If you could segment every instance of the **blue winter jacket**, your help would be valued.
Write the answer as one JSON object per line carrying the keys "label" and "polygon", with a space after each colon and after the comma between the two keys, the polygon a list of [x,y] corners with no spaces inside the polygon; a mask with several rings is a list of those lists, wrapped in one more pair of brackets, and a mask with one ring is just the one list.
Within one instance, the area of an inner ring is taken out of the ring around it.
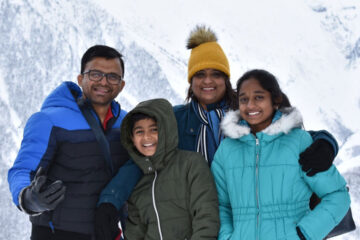
{"label": "blue winter jacket", "polygon": [[[348,210],[350,203],[349,195],[346,189],[346,182],[333,165],[327,171],[318,173],[312,177],[306,176],[298,162],[299,154],[307,148],[312,142],[310,135],[305,131],[300,129],[302,122],[299,112],[295,109],[288,109],[285,114],[278,112],[271,125],[254,136],[246,124],[239,123],[239,112],[229,112],[222,123],[222,129],[227,137],[222,142],[216,153],[211,167],[216,183],[218,194],[221,225],[218,239],[274,240],[279,239],[294,240],[299,238],[296,232],[297,225],[308,240],[323,239],[341,220]],[[311,212],[309,208],[309,199],[314,191],[323,201]]]}
{"label": "blue winter jacket", "polygon": [[[81,98],[82,94],[81,90],[74,82],[64,82],[47,97],[42,106],[41,111],[34,114],[29,118],[24,130],[24,135],[19,152],[13,165],[8,172],[8,180],[14,203],[19,207],[19,200],[20,192],[31,183],[37,170],[40,166],[46,169],[48,181],[62,180],[67,189],[64,201],[60,203],[54,211],[45,212],[38,216],[30,216],[32,224],[44,226],[53,226],[58,229],[92,235],[94,226],[94,212],[100,191],[115,174],[118,168],[130,158],[120,142],[120,124],[126,114],[114,100],[111,104],[111,108],[114,118],[110,119],[104,132],[110,146],[110,150],[114,172],[111,171],[111,167],[106,162],[102,150],[99,145],[92,130],[83,116],[77,104],[77,99]],[[123,202],[127,199],[138,178],[130,177],[123,184],[121,189],[124,193]],[[130,162],[124,166],[127,173],[138,171],[136,165]],[[101,124],[94,111],[95,116]]]}

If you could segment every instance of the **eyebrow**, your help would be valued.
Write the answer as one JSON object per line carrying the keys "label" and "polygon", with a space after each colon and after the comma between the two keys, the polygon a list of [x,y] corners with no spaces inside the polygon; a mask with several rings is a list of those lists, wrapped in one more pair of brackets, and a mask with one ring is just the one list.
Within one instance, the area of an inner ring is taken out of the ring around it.
{"label": "eyebrow", "polygon": [[142,129],[144,127],[138,126],[136,127],[134,127],[133,130],[134,131],[138,129]]}
{"label": "eyebrow", "polygon": [[[138,127],[134,127],[133,130],[133,131],[139,129],[143,129],[143,127],[141,126],[136,126]],[[157,124],[155,123],[149,126],[150,127],[157,127]]]}

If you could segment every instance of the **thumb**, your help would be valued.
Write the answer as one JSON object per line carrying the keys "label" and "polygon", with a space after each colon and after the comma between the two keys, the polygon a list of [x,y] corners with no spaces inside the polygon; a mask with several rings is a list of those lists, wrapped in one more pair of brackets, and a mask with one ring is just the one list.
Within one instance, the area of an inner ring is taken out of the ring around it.
{"label": "thumb", "polygon": [[37,178],[43,175],[45,175],[45,171],[43,167],[39,167],[34,178],[36,179]]}
{"label": "thumb", "polygon": [[42,176],[38,176],[33,180],[34,182],[33,187],[33,191],[36,192],[40,192],[41,187],[45,184],[47,177],[43,175]]}

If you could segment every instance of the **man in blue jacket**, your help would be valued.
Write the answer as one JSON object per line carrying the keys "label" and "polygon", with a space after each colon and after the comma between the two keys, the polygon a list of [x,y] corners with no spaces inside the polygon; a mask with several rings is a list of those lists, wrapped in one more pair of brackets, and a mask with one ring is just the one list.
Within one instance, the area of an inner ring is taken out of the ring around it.
{"label": "man in blue jacket", "polygon": [[[44,102],[40,111],[32,115],[25,126],[22,144],[14,164],[8,172],[8,180],[14,203],[24,212],[30,215],[32,226],[31,240],[46,239],[66,240],[77,239],[94,239],[94,218],[96,205],[100,192],[120,167],[119,172],[130,173],[127,178],[122,189],[123,199],[127,199],[140,174],[138,168],[130,161],[127,153],[120,143],[120,125],[126,113],[114,99],[122,90],[125,85],[123,78],[124,74],[124,64],[121,53],[109,46],[97,45],[88,49],[83,56],[81,62],[81,71],[77,78],[78,85],[72,82],[64,82],[49,95]],[[110,153],[108,158],[104,157],[104,148],[100,146],[96,136],[100,132],[100,136],[104,136]],[[92,129],[89,125],[83,114],[85,108],[89,112],[98,127]]]}

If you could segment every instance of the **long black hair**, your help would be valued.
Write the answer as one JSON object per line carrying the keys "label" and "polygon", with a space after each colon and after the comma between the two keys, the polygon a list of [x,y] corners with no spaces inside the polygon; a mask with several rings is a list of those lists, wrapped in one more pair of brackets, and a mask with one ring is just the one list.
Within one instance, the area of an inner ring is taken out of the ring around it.
{"label": "long black hair", "polygon": [[278,106],[278,108],[291,107],[290,101],[289,100],[287,96],[282,91],[275,76],[269,72],[265,70],[259,69],[255,69],[247,72],[242,75],[237,82],[236,86],[237,96],[238,98],[239,92],[239,91],[243,82],[250,79],[255,79],[258,81],[262,88],[271,93],[271,99],[273,104]]}

